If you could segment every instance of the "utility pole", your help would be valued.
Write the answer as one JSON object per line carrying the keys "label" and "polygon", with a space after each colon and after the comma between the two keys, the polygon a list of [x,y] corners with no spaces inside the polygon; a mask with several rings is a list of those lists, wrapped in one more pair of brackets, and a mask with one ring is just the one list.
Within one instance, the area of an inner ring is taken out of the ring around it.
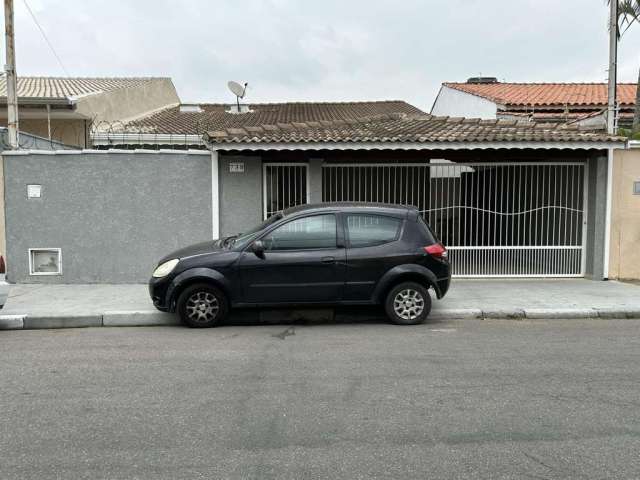
{"label": "utility pole", "polygon": [[19,127],[18,122],[17,82],[16,76],[15,59],[14,24],[14,19],[13,0],[5,0],[4,4],[5,14],[5,33],[6,55],[6,65],[5,65],[7,93],[7,120],[9,139],[9,146],[13,149],[18,149],[18,131]]}
{"label": "utility pole", "polygon": [[15,62],[14,21],[13,0],[5,0],[4,4],[5,16],[6,62],[5,66],[7,95],[7,120],[9,139],[9,146],[13,149],[18,149],[18,113],[17,90],[17,84]]}
{"label": "utility pole", "polygon": [[616,131],[615,125],[616,109],[617,69],[618,24],[618,0],[609,0],[610,7],[609,30],[609,54],[608,87],[607,131],[611,135],[615,135]]}

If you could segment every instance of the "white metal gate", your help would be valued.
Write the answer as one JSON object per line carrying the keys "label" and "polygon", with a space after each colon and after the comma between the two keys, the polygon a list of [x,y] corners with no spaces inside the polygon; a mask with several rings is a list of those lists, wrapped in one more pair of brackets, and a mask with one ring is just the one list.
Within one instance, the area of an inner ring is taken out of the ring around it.
{"label": "white metal gate", "polygon": [[449,250],[454,275],[461,277],[575,277],[584,276],[586,216],[586,167],[584,163],[454,163],[442,161],[442,163],[386,164],[324,164],[323,169],[323,201],[365,201],[415,205]]}
{"label": "white metal gate", "polygon": [[275,213],[290,207],[302,204],[308,203],[309,199],[308,172],[308,165],[305,163],[263,163],[263,214],[265,219]]}

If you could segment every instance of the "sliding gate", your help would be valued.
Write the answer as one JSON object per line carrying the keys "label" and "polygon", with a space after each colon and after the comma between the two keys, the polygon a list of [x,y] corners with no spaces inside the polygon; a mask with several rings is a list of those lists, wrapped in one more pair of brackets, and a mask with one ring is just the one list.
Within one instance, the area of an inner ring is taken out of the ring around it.
{"label": "sliding gate", "polygon": [[586,168],[584,163],[447,163],[425,164],[324,164],[323,169],[323,201],[362,201],[401,204],[417,206],[424,218],[449,250],[454,275],[461,277],[577,277],[584,276],[586,215],[584,210],[586,191]]}

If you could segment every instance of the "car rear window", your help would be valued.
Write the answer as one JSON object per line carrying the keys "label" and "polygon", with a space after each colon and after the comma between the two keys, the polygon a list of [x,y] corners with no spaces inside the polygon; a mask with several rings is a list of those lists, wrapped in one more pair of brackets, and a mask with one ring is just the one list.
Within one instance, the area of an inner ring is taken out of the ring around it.
{"label": "car rear window", "polygon": [[428,224],[421,216],[418,216],[418,223],[420,227],[420,229],[426,238],[427,242],[429,242],[429,244],[433,244],[437,242],[436,236],[433,233],[430,226]]}
{"label": "car rear window", "polygon": [[347,232],[351,247],[358,247],[373,246],[391,242],[397,239],[399,235],[402,220],[398,218],[379,215],[363,214],[349,214],[347,217]]}

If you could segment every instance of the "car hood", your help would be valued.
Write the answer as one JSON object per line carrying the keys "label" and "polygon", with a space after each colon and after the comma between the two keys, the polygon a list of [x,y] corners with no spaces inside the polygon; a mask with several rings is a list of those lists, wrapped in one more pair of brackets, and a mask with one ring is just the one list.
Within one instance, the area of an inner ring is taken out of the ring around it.
{"label": "car hood", "polygon": [[229,250],[221,248],[220,243],[217,239],[216,240],[204,242],[191,245],[172,252],[161,259],[158,263],[160,264],[172,259],[182,259],[204,254],[211,254]]}

